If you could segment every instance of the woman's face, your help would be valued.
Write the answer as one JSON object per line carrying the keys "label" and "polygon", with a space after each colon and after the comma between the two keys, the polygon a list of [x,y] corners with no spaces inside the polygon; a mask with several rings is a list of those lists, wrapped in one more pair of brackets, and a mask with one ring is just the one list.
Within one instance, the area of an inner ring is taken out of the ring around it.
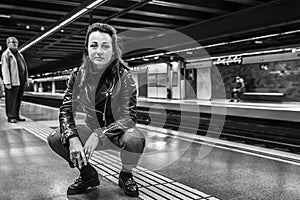
{"label": "woman's face", "polygon": [[107,33],[96,31],[97,32],[93,32],[89,35],[88,46],[88,55],[90,60],[96,65],[102,67],[107,67],[110,62],[112,58],[113,53],[112,40],[111,36]]}

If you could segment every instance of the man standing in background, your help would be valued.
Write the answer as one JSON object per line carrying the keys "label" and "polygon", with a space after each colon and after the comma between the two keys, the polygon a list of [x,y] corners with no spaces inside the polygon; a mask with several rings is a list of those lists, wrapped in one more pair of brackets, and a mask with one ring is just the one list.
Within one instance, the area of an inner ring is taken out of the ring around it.
{"label": "man standing in background", "polygon": [[25,121],[25,119],[20,118],[19,112],[22,98],[23,96],[25,85],[27,81],[28,77],[28,71],[26,62],[24,58],[18,50],[18,40],[14,37],[8,37],[6,41],[7,49],[3,53],[1,57],[2,65],[1,67],[5,89],[5,97],[6,113],[8,118],[8,122],[13,123],[20,121]]}

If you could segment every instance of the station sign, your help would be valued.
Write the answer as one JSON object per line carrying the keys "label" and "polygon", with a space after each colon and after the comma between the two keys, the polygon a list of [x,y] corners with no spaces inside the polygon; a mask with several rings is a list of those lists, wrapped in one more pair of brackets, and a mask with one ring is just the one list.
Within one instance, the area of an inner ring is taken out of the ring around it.
{"label": "station sign", "polygon": [[212,61],[213,63],[213,65],[226,65],[228,66],[232,64],[242,64],[242,56],[234,55],[232,56],[228,56],[220,57]]}

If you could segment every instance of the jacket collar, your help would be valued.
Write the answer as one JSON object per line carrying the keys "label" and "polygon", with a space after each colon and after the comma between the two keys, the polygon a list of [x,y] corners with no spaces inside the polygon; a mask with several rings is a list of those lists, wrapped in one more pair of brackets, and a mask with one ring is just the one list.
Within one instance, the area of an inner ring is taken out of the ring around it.
{"label": "jacket collar", "polygon": [[8,55],[11,56],[13,56],[13,54],[9,48],[6,49]]}
{"label": "jacket collar", "polygon": [[[11,56],[16,57],[14,55],[8,47],[6,50],[8,53],[7,52],[8,56]],[[21,57],[23,59],[24,59],[21,53],[19,53],[18,49],[17,52]]]}

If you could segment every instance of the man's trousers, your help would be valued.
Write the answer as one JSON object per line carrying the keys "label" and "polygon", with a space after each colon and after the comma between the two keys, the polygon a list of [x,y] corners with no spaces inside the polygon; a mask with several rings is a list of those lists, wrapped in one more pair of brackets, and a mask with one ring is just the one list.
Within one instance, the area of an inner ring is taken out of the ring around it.
{"label": "man's trousers", "polygon": [[6,114],[9,119],[12,118],[16,119],[19,118],[20,118],[19,113],[22,99],[24,91],[25,86],[24,84],[20,86],[12,86],[12,89],[9,89],[5,88],[5,100],[6,110]]}

